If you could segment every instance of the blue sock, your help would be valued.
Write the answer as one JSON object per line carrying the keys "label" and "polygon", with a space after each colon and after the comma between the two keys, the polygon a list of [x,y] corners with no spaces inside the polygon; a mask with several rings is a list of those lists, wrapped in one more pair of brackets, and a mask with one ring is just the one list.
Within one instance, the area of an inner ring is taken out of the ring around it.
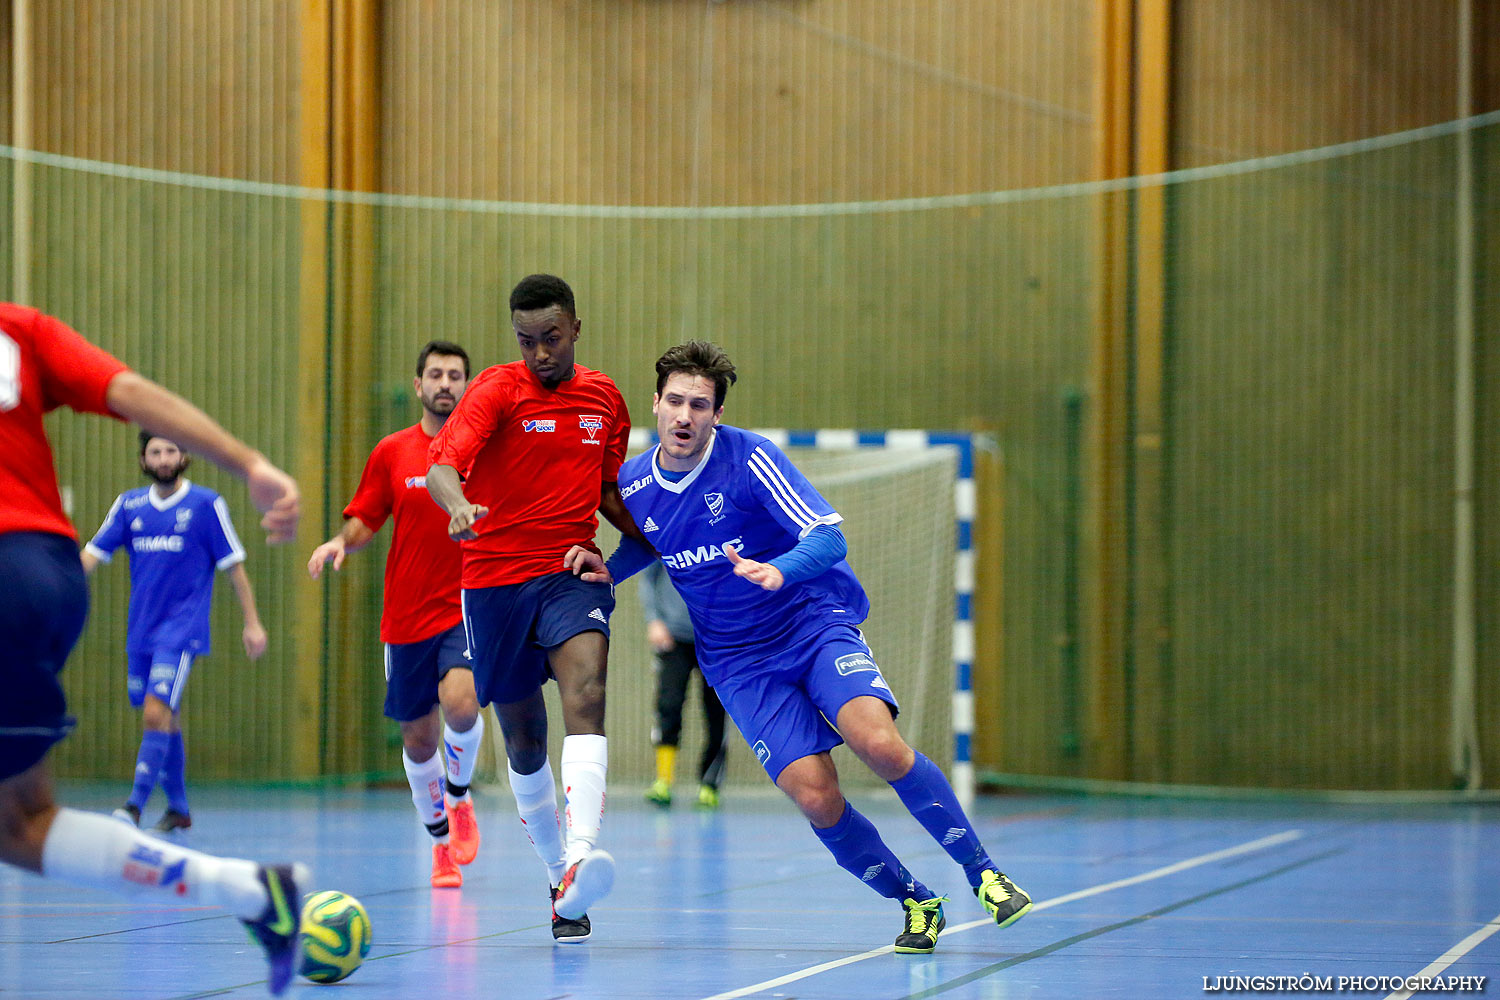
{"label": "blue sock", "polygon": [[912,898],[920,901],[932,898],[933,894],[923,885],[914,879],[884,843],[874,825],[846,801],[844,814],[832,828],[812,829],[833,855],[838,865],[866,883],[879,894],[888,898],[901,900]]}
{"label": "blue sock", "polygon": [[890,783],[900,799],[913,816],[964,870],[971,886],[979,886],[981,872],[988,867],[997,870],[973,829],[950,784],[940,769],[921,753],[917,752],[913,766],[906,776]]}
{"label": "blue sock", "polygon": [[187,798],[185,780],[185,747],[181,730],[170,733],[170,743],[163,764],[160,776],[160,781],[168,802],[168,808],[186,815],[190,812]]}
{"label": "blue sock", "polygon": [[170,737],[168,733],[148,730],[143,733],[135,769],[133,788],[127,802],[138,809],[143,808],[149,799],[156,784],[169,748]]}

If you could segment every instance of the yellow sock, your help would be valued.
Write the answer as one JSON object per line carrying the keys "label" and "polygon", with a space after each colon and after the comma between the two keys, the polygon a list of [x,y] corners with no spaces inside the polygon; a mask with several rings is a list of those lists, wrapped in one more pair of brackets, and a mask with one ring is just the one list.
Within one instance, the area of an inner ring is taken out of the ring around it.
{"label": "yellow sock", "polygon": [[658,745],[655,752],[656,768],[656,776],[658,780],[670,785],[673,779],[678,748],[674,746],[664,745]]}

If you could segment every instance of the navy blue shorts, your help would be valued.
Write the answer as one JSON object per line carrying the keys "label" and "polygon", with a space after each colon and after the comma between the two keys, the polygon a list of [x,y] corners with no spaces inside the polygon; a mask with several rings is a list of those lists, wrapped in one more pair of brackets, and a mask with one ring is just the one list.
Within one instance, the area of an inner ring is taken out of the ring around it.
{"label": "navy blue shorts", "polygon": [[508,703],[524,700],[540,688],[550,676],[547,651],[584,632],[598,631],[609,637],[608,619],[616,604],[610,584],[586,583],[565,570],[513,585],[462,590],[464,622],[479,704]]}
{"label": "navy blue shorts", "polygon": [[423,718],[439,703],[438,689],[441,679],[453,668],[469,669],[465,632],[462,625],[456,625],[427,639],[409,643],[385,645],[386,696],[383,715],[399,722],[408,722]]}
{"label": "navy blue shorts", "polygon": [[76,721],[67,713],[66,698],[57,677],[84,627],[88,608],[88,592],[76,543],[66,536],[37,532],[0,533],[0,580],[5,581],[6,597],[0,604],[0,683],[5,693],[0,700],[0,781],[14,776],[34,766],[72,729]]}

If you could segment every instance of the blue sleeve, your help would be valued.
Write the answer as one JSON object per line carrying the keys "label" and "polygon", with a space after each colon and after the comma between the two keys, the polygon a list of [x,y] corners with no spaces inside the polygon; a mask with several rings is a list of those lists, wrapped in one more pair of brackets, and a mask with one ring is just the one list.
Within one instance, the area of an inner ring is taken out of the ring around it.
{"label": "blue sleeve", "polygon": [[117,497],[93,539],[86,544],[85,549],[102,562],[109,562],[116,550],[127,542],[127,519],[122,512],[124,493]]}
{"label": "blue sleeve", "polygon": [[620,583],[644,569],[657,559],[657,554],[650,546],[631,536],[622,536],[620,544],[606,561],[606,567],[616,584]]}
{"label": "blue sleeve", "polygon": [[211,504],[212,517],[208,518],[206,533],[209,548],[217,569],[224,570],[245,560],[246,554],[232,524],[227,506],[222,497],[215,496]]}
{"label": "blue sleeve", "polygon": [[841,530],[834,524],[817,524],[789,551],[769,561],[770,565],[775,566],[782,574],[785,583],[794,583],[813,578],[823,573],[847,555],[847,541]]}
{"label": "blue sleeve", "polygon": [[761,440],[747,458],[750,488],[757,501],[791,534],[800,540],[808,535],[817,525],[835,525],[843,519],[792,463],[771,441]]}

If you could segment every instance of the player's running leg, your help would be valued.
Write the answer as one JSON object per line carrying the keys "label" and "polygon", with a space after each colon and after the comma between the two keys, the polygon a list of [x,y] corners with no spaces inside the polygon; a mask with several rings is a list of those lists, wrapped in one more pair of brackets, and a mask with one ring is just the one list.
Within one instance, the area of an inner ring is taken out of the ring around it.
{"label": "player's running leg", "polygon": [[167,798],[167,810],[155,826],[157,832],[169,833],[178,829],[191,828],[191,817],[185,782],[185,744],[180,725],[180,717],[174,716],[173,725],[167,752],[160,777],[160,784]]}
{"label": "player's running leg", "polygon": [[0,783],[0,860],[75,886],[103,889],[129,898],[153,900],[166,905],[218,905],[240,918],[265,950],[270,964],[269,985],[273,993],[281,993],[290,981],[297,952],[300,898],[310,879],[302,865],[266,867],[251,861],[203,854],[151,836],[102,815],[58,807],[53,800],[51,779],[45,761]]}
{"label": "player's running leg", "polygon": [[[429,715],[419,720],[401,723],[403,742],[402,761],[418,818],[432,838],[432,861],[430,884],[435,888],[456,888],[462,886],[462,874],[451,856],[450,827],[444,796],[445,766],[442,756],[436,750],[437,712],[435,707]],[[425,760],[413,759],[425,754]]]}
{"label": "player's running leg", "polygon": [[[135,764],[132,788],[123,807],[137,823],[160,778],[171,744],[172,711],[165,700],[148,691],[144,696],[141,707],[142,735]],[[155,672],[157,668],[154,664],[150,671]]]}
{"label": "player's running leg", "polygon": [[508,779],[523,827],[535,851],[547,869],[554,939],[559,943],[577,943],[587,940],[591,934],[591,923],[586,914],[571,919],[558,915],[555,905],[566,870],[562,825],[558,808],[555,776],[546,752],[547,717],[542,693],[539,688],[528,699],[494,706],[505,738]]}
{"label": "player's running leg", "polygon": [[794,801],[813,826],[813,831],[832,854],[837,864],[882,896],[898,901],[903,909],[903,927],[894,944],[898,953],[931,953],[945,924],[941,898],[915,879],[887,846],[872,823],[847,802],[839,787],[835,768],[829,753],[823,752],[791,762],[777,775],[776,784]]}
{"label": "player's running leg", "polygon": [[567,735],[563,742],[561,767],[567,828],[566,869],[554,906],[560,916],[576,920],[613,888],[614,858],[596,846],[602,823],[605,804],[607,768],[607,741],[603,733],[608,638],[604,633],[594,630],[579,632],[547,652],[558,685]]}
{"label": "player's running leg", "polygon": [[864,695],[850,701],[838,713],[837,725],[853,752],[876,773],[891,784],[905,806],[941,847],[963,868],[974,893],[997,926],[1006,927],[1029,911],[1032,905],[1030,897],[999,870],[985,850],[945,775],[928,758],[912,749],[899,735],[886,702]]}
{"label": "player's running leg", "polygon": [[486,730],[476,697],[472,671],[466,667],[453,667],[444,674],[439,684],[439,698],[444,719],[443,744],[446,772],[447,812],[449,819],[453,860],[461,866],[472,863],[478,852],[480,837],[470,787],[476,759]]}

